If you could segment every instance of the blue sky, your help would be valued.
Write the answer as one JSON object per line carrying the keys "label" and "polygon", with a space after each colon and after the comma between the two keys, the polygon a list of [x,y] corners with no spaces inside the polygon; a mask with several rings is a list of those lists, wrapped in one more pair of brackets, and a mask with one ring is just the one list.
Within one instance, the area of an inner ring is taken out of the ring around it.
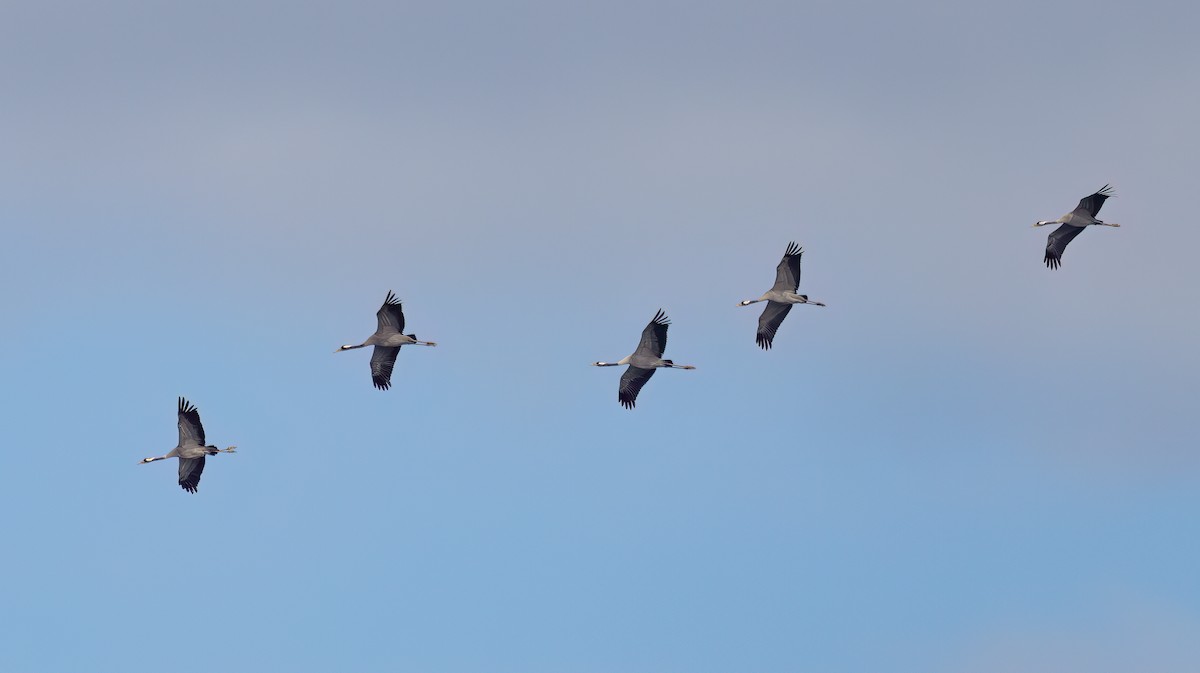
{"label": "blue sky", "polygon": [[[1197,234],[1190,201],[1200,156],[1200,53],[1192,36],[1199,10],[1179,3],[1018,2],[989,6],[919,0],[912,3],[281,3],[26,3],[0,7],[0,204],[3,208],[0,521],[8,550],[0,558],[0,669],[16,671],[402,670],[459,672],[608,671],[1194,671],[1200,663],[1200,547],[1191,534],[1200,508],[1195,445]],[[788,240],[806,246],[802,290],[830,306],[793,310],[768,354],[753,345],[758,309],[734,305],[767,289]],[[627,355],[658,307],[673,319],[667,356],[699,369],[658,373],[630,413],[616,404],[618,371],[586,365]],[[366,352],[332,353],[369,335],[388,289],[403,298],[411,330],[440,347],[402,351],[389,393],[371,388]],[[178,489],[174,464],[136,465],[173,447],[176,395],[197,403],[211,442],[240,450],[210,460],[197,496]],[[1107,182],[1117,189],[1101,216],[1124,227],[1083,232],[1054,273],[1041,264],[1047,229],[1032,229]]]}

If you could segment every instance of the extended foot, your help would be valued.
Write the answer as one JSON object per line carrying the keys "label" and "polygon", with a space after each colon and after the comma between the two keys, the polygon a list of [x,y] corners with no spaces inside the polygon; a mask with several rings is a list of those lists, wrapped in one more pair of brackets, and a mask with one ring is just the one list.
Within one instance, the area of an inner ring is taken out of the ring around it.
{"label": "extended foot", "polygon": [[237,447],[235,446],[231,446],[224,449],[219,450],[219,452],[235,453]]}

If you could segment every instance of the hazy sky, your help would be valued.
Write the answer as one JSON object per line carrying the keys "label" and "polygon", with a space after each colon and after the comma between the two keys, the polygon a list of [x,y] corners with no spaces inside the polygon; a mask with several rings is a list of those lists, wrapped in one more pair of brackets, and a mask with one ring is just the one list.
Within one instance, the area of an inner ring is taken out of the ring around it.
{"label": "hazy sky", "polygon": [[[0,312],[0,447],[0,606],[2,671],[417,671],[459,673],[818,671],[923,673],[1190,672],[1200,668],[1200,454],[1194,434],[1200,365],[1194,197],[1200,161],[1200,10],[1186,3],[1013,2],[561,3],[30,2],[0,4]],[[802,290],[829,306],[795,308],[768,353],[753,344],[759,308],[734,305],[767,289],[789,240],[805,245]],[[586,365],[627,356],[658,307],[673,318],[667,355],[698,370],[658,372],[629,412],[615,400],[620,371]],[[410,331],[441,346],[401,352],[389,393],[370,387],[369,351],[332,352],[368,337],[388,289],[404,298]],[[197,496],[177,487],[175,462],[136,465],[174,446],[176,396],[198,404],[211,442],[240,452],[210,459]],[[1029,225],[1059,216],[1106,182],[1117,189],[1101,216],[1124,227],[1083,232],[1052,272],[1041,263],[1048,230]]]}

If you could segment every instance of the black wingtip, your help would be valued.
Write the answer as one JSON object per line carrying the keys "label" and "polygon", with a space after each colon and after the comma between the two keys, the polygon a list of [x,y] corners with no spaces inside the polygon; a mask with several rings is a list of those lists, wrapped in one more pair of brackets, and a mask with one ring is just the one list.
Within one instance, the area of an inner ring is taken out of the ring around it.
{"label": "black wingtip", "polygon": [[636,393],[631,395],[625,390],[623,389],[618,391],[618,400],[621,406],[627,409],[633,409],[636,405]]}
{"label": "black wingtip", "polygon": [[663,325],[669,325],[670,321],[669,317],[665,314],[664,310],[660,308],[656,313],[651,322],[656,324]]}
{"label": "black wingtip", "polygon": [[373,383],[376,388],[380,390],[386,390],[390,389],[391,385],[390,381],[382,379],[378,377],[373,377]]}
{"label": "black wingtip", "polygon": [[396,296],[390,289],[385,300],[384,305],[398,305],[402,303]]}
{"label": "black wingtip", "polygon": [[793,256],[802,254],[803,250],[796,242],[792,241],[789,244],[787,249],[785,253],[788,256]]}
{"label": "black wingtip", "polygon": [[1061,262],[1060,258],[1047,253],[1044,259],[1046,266],[1051,269],[1056,269],[1060,267]]}
{"label": "black wingtip", "polygon": [[764,350],[770,350],[773,344],[772,340],[765,337],[759,334],[756,338],[756,342],[758,346]]}

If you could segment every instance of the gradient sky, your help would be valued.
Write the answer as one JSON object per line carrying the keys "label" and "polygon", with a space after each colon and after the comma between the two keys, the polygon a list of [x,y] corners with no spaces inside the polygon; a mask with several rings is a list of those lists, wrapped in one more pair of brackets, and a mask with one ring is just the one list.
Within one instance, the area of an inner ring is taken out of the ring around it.
{"label": "gradient sky", "polygon": [[[1005,2],[562,3],[24,2],[0,5],[0,310],[4,314],[0,360],[0,531],[0,671],[413,671],[454,673],[791,671],[1184,673],[1200,669],[1200,455],[1194,433],[1200,365],[1194,196],[1200,160],[1200,9],[1186,3]],[[631,413],[616,404],[618,371],[587,366],[627,355],[658,307],[673,318],[667,355],[698,370],[658,372]],[[734,305],[767,289],[788,240],[805,245],[802,290],[829,305],[794,309],[769,353],[753,344],[759,308]],[[367,352],[332,353],[369,335],[388,289],[404,299],[410,330],[441,346],[401,352],[389,393],[371,388]],[[197,403],[211,442],[240,451],[210,459],[197,496],[179,490],[174,463],[136,464],[175,445],[175,397]],[[1101,216],[1124,227],[1083,232],[1054,273],[1041,263],[1047,232],[1030,224],[1059,216],[1106,182],[1117,189]]]}

